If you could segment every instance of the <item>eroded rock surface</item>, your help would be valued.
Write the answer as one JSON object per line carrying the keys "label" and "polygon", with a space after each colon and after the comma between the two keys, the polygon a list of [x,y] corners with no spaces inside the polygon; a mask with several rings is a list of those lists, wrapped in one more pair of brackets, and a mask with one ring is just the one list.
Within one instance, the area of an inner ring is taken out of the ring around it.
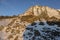
{"label": "eroded rock surface", "polygon": [[[31,40],[40,40],[40,39],[44,39],[45,40],[47,38],[47,40],[50,38],[51,39],[53,38],[53,40],[55,39],[55,37],[57,37],[59,39],[58,35],[60,35],[60,11],[57,10],[53,8],[47,7],[47,6],[37,6],[37,5],[30,8],[25,13],[17,16],[13,16],[12,17],[10,16],[8,17],[8,16],[5,17],[5,16],[3,17],[3,16],[0,17],[0,40],[30,40],[29,38],[31,38]],[[38,22],[36,23],[34,21],[41,21],[39,22],[39,25]],[[28,25],[31,24],[29,28]],[[48,21],[52,21],[52,23]],[[25,34],[24,36],[22,35]],[[26,33],[24,33],[25,31]],[[47,36],[46,34],[48,34]],[[51,35],[53,35],[53,36],[51,36]],[[45,27],[47,27],[45,28]],[[37,29],[35,30],[35,29]],[[28,33],[26,34],[26,33]],[[57,34],[57,33],[59,33]],[[50,35],[50,34],[52,34]],[[35,36],[37,36],[35,37]],[[56,36],[54,37],[54,36]],[[43,37],[41,38],[41,37]],[[51,38],[51,37],[53,37]],[[45,21],[45,22],[44,22]],[[53,21],[54,21],[54,22]],[[56,23],[55,23],[56,22]],[[31,24],[32,23],[32,24]],[[55,25],[56,24],[56,25]],[[38,26],[37,25],[38,25]],[[39,36],[39,37],[38,36]],[[50,37],[51,36],[51,37]],[[49,37],[49,38],[48,37]],[[27,39],[26,39],[27,38]]]}

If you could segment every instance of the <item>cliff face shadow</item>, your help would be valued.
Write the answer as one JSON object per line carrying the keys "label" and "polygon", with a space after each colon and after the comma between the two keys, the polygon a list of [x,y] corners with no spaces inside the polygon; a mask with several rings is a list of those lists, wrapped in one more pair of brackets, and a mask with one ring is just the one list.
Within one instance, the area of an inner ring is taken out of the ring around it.
{"label": "cliff face shadow", "polygon": [[50,21],[42,22],[38,21],[40,22],[33,22],[33,23],[28,25],[26,28],[26,29],[23,35],[23,40],[60,40],[60,22],[54,21]]}

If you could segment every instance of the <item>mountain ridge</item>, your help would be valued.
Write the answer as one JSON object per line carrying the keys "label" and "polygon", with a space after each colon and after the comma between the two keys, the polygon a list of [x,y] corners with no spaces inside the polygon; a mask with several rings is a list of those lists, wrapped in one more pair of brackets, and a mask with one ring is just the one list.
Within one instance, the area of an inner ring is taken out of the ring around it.
{"label": "mountain ridge", "polygon": [[[53,22],[60,22],[60,11],[56,10],[54,8],[47,7],[47,6],[45,7],[45,6],[38,6],[38,5],[34,6],[28,9],[27,9],[27,11],[22,14],[16,16],[2,16],[0,17],[0,24],[1,26],[0,26],[0,32],[2,32],[2,33],[0,33],[1,34],[3,33],[4,35],[2,35],[3,37],[2,37],[4,40],[23,40],[23,37],[22,36],[23,36],[23,32],[24,32],[27,25],[33,23],[34,21],[53,21]],[[19,39],[17,39],[19,37]],[[5,37],[5,36],[7,36]],[[1,37],[1,36],[0,37]],[[12,38],[12,39],[11,39]]]}
{"label": "mountain ridge", "polygon": [[[48,7],[49,6],[41,6],[37,5],[35,6],[31,6],[31,7],[26,10],[28,11],[26,11],[22,14],[20,14],[16,16],[0,16],[0,17],[4,17],[2,18],[7,17],[5,18],[9,17],[7,18],[12,17],[10,18],[19,16],[32,15],[39,16],[40,14],[44,12],[45,13],[46,11],[46,14],[50,17],[54,16],[60,19],[59,16],[60,18],[60,11],[56,9]],[[56,12],[55,13],[55,11],[56,11]],[[51,12],[51,13],[50,14],[50,12]]]}
{"label": "mountain ridge", "polygon": [[27,10],[27,11],[22,14],[15,16],[16,15],[12,16],[0,16],[0,20],[9,19],[14,20],[15,19],[28,22],[29,21],[34,22],[31,20],[36,20],[34,21],[38,20],[42,20],[43,19],[47,21],[52,21],[50,20],[56,21],[60,21],[60,11],[57,10],[53,8],[51,8],[47,6],[41,6],[35,5],[37,6],[32,6],[28,9]]}

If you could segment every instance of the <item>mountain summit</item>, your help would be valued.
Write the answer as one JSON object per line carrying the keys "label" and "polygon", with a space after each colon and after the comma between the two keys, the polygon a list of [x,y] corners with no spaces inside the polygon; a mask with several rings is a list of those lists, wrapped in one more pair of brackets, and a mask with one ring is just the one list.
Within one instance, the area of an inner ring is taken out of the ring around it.
{"label": "mountain summit", "polygon": [[37,6],[33,6],[31,7],[26,11],[24,15],[33,15],[37,16],[43,14],[41,13],[45,13],[50,17],[54,16],[55,17],[60,19],[59,16],[60,18],[60,12],[57,10],[56,9],[45,6],[41,6],[35,5]]}
{"label": "mountain summit", "polygon": [[[33,20],[38,19],[39,20],[43,19],[47,21],[55,20],[54,21],[60,20],[60,11],[56,9],[48,7],[49,6],[41,6],[35,5],[37,6],[33,6],[27,9],[27,11],[23,12],[25,13],[19,16],[22,16],[23,20],[24,19],[26,18],[23,18],[23,16],[25,16],[29,17],[27,16],[32,17],[31,19],[33,19],[34,16],[35,19]],[[31,18],[27,18],[29,19]],[[30,21],[31,21],[32,20],[30,20]]]}
{"label": "mountain summit", "polygon": [[[45,6],[41,6],[35,5],[37,6],[33,6],[27,9],[27,11],[26,11],[22,14],[15,16],[0,16],[0,33],[1,35],[0,36],[2,40],[23,40],[23,34],[27,26],[28,25],[32,23],[32,26],[36,24],[32,22],[38,21],[43,21],[48,23],[49,24],[55,25],[54,24],[54,23],[57,24],[59,24],[60,26],[59,21],[60,23],[60,11],[56,9]],[[41,25],[45,25],[43,24],[45,23],[41,22]],[[49,22],[51,23],[48,22],[48,21],[53,21],[53,23]],[[31,27],[30,31],[32,29]],[[28,30],[29,30],[29,29],[28,28]],[[27,37],[26,36],[26,38],[27,38]]]}

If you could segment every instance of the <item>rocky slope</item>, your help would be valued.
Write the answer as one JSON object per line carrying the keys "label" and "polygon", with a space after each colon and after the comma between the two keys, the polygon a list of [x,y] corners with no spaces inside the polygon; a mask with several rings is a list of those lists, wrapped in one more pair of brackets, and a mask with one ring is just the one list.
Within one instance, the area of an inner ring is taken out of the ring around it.
{"label": "rocky slope", "polygon": [[0,27],[1,25],[0,30],[0,34],[2,34],[0,37],[0,39],[5,40],[23,40],[23,34],[25,30],[26,26],[32,23],[33,23],[33,22],[38,20],[39,21],[49,21],[50,22],[51,21],[56,22],[60,22],[60,11],[53,8],[52,8],[45,6],[41,6],[35,5],[37,6],[33,6],[29,8],[26,12],[20,15],[16,16],[15,16],[10,17],[12,16],[8,17],[1,16],[0,19]]}
{"label": "rocky slope", "polygon": [[[47,21],[42,22],[40,21],[36,21],[32,23],[27,26],[25,31],[23,35],[24,40],[60,40],[60,26],[58,26],[58,23],[52,22],[48,23]],[[50,25],[50,23],[51,23],[51,24]],[[60,24],[59,23],[59,25],[60,25]]]}

